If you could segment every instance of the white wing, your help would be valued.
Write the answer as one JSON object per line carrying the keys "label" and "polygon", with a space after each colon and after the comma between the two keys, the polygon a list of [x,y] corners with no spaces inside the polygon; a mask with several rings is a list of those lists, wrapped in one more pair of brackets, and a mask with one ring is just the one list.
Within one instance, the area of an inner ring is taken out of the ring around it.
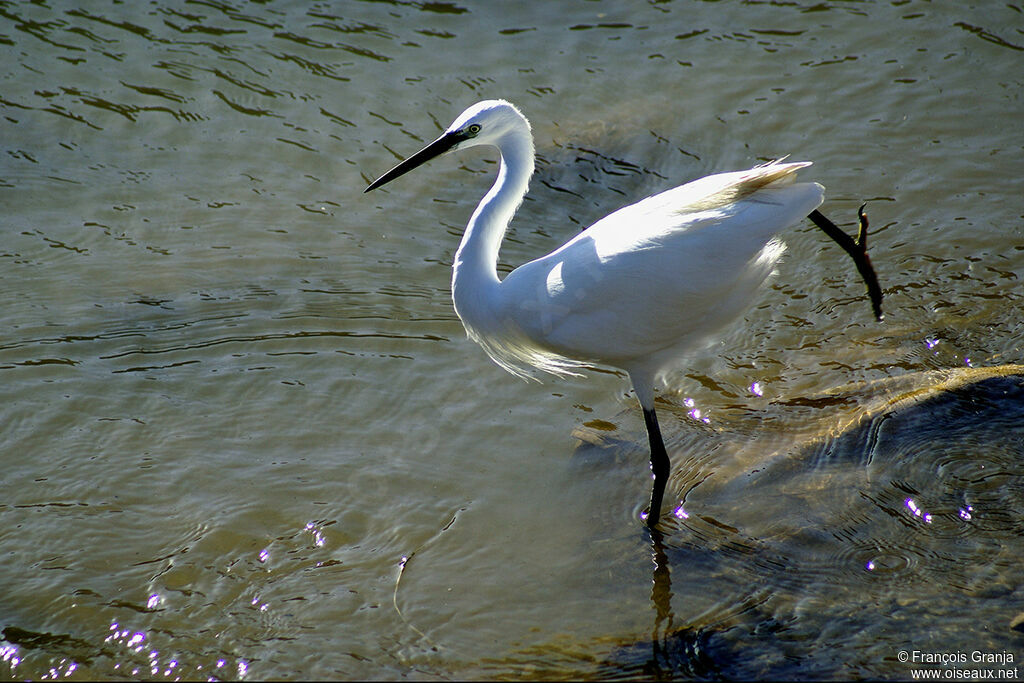
{"label": "white wing", "polygon": [[773,237],[806,216],[822,202],[823,188],[815,183],[794,183],[795,172],[809,162],[762,165],[751,170],[710,176],[648,198],[610,214],[549,255],[518,267],[501,284],[503,306],[522,332],[538,349],[570,358],[581,358],[625,368],[642,358],[656,365],[670,360],[708,334],[735,318],[770,274],[783,248]]}

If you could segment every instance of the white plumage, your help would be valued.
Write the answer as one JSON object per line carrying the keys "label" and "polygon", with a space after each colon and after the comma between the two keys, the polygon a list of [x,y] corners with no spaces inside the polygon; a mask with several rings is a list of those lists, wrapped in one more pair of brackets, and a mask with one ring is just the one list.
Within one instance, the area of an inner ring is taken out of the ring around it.
{"label": "white plumage", "polygon": [[824,201],[821,184],[795,182],[796,172],[811,162],[773,162],[746,170],[709,176],[652,196],[606,216],[550,254],[521,265],[500,281],[496,268],[500,245],[506,230],[525,193],[534,168],[534,149],[528,121],[513,105],[500,99],[475,104],[460,115],[438,139],[376,180],[366,190],[372,190],[436,156],[452,150],[480,146],[496,147],[501,157],[497,179],[473,212],[454,260],[452,287],[454,306],[467,331],[499,365],[514,374],[526,377],[533,367],[554,374],[568,374],[587,364],[609,365],[627,371],[643,409],[650,438],[655,481],[648,523],[656,524],[669,467],[654,411],[654,383],[689,351],[741,314],[771,273],[784,248],[776,236],[815,210]]}

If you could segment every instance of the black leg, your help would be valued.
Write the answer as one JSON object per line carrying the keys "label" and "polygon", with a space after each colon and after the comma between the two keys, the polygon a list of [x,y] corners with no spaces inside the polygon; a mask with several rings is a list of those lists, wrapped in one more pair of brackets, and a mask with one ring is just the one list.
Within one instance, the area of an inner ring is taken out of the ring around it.
{"label": "black leg", "polygon": [[859,228],[857,240],[850,237],[816,209],[807,216],[812,222],[836,242],[853,260],[866,286],[875,316],[879,322],[884,318],[881,307],[883,295],[870,259],[867,253],[868,220],[865,211],[865,204],[858,209]]}
{"label": "black leg", "polygon": [[652,544],[654,566],[651,599],[656,611],[656,616],[652,633],[652,655],[643,673],[654,680],[670,680],[674,671],[669,639],[673,637],[673,623],[671,577],[668,555],[665,551],[661,532],[654,528],[649,528]]}
{"label": "black leg", "polygon": [[651,454],[651,468],[654,478],[650,508],[646,522],[649,527],[653,528],[659,522],[664,492],[671,469],[671,464],[664,445],[655,411],[653,407],[649,410],[644,408],[643,412],[649,437]]}

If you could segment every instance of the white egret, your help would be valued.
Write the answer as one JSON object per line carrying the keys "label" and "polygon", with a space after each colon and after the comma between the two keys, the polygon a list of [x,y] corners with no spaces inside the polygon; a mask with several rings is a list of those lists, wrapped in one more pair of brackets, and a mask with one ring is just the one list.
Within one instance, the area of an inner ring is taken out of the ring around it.
{"label": "white egret", "polygon": [[437,139],[372,182],[365,191],[373,190],[435,157],[451,151],[480,146],[497,148],[501,158],[497,178],[470,218],[454,260],[452,286],[453,306],[469,334],[501,368],[525,377],[532,367],[561,376],[593,363],[626,371],[643,411],[650,442],[653,488],[647,524],[652,527],[658,522],[670,467],[654,406],[654,384],[688,352],[741,313],[772,272],[784,248],[775,236],[816,210],[823,200],[823,187],[816,183],[796,183],[796,172],[811,162],[773,162],[746,170],[709,176],[655,195],[615,211],[578,234],[552,253],[517,267],[502,280],[495,269],[504,233],[525,194],[534,168],[534,148],[529,122],[513,104],[502,100],[488,100],[470,106]]}

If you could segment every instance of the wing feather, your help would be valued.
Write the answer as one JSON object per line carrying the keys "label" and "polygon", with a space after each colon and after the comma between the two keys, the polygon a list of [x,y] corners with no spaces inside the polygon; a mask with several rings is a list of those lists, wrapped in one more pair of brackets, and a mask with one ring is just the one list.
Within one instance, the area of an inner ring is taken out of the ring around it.
{"label": "wing feather", "polygon": [[[771,163],[743,171],[714,175],[663,192],[609,214],[551,254],[516,268],[501,285],[508,320],[515,320],[523,349],[514,356],[549,372],[564,372],[579,359],[624,367],[632,359],[677,355],[737,316],[772,271],[785,246],[773,239],[779,232],[799,221],[821,203],[824,189],[816,183],[794,183],[795,173],[810,162]],[[538,364],[536,354],[551,356],[549,361]]]}

